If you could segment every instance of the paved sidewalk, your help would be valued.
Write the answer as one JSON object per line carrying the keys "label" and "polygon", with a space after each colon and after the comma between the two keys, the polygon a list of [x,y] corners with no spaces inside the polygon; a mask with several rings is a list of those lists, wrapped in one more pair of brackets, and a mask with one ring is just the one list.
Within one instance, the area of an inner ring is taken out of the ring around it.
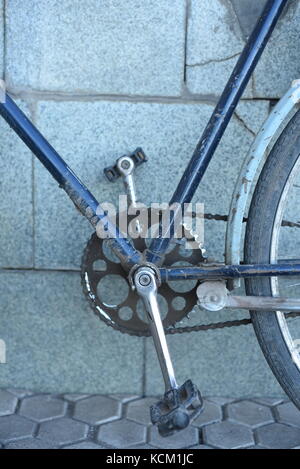
{"label": "paved sidewalk", "polygon": [[81,448],[85,449],[156,448],[187,448],[200,449],[221,448],[226,449],[251,448],[265,448],[276,449],[295,448],[300,449],[300,413],[288,400],[254,398],[241,400],[224,398],[205,398],[205,409],[198,419],[188,429],[169,438],[161,438],[155,428],[151,426],[149,419],[149,406],[156,398],[142,398],[132,395],[87,395],[69,394],[61,395],[39,394],[17,389],[0,390],[0,441],[2,449],[54,449],[59,448],[74,449]]}

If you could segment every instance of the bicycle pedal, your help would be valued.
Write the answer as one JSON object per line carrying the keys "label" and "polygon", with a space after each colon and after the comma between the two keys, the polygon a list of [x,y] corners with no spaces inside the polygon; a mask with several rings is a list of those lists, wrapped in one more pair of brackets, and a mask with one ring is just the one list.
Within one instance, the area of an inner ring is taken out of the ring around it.
{"label": "bicycle pedal", "polygon": [[181,387],[166,392],[160,401],[150,407],[150,414],[152,423],[158,427],[159,434],[164,437],[170,436],[176,432],[183,430],[188,427],[191,422],[197,418],[203,409],[203,401],[200,392],[191,380],[187,380]]}
{"label": "bicycle pedal", "polygon": [[[147,162],[147,157],[142,149],[143,148],[138,147],[135,151],[128,155],[125,155],[132,159],[133,162],[135,166],[136,167],[140,166],[143,163]],[[121,175],[120,173],[116,162],[114,165],[104,168],[104,174],[108,181],[111,182],[115,182]]]}

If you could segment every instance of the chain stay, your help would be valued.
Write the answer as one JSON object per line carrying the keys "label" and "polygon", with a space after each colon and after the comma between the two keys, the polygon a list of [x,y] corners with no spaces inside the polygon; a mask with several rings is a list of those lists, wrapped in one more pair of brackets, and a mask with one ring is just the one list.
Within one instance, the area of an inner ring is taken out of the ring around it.
{"label": "chain stay", "polygon": [[[165,328],[165,333],[170,335],[203,331],[213,330],[236,327],[252,324],[251,318],[245,318],[240,320],[234,320],[221,322],[206,324],[202,324],[191,326],[177,327],[169,326]],[[137,331],[133,331],[120,326],[116,323],[111,321],[105,321],[107,325],[112,327],[120,332],[130,334],[128,335],[141,336],[139,337],[145,336],[145,333]],[[204,218],[209,220],[228,221],[228,215],[213,214],[209,213],[205,213]],[[283,226],[294,227],[300,227],[300,224],[284,220],[282,223]],[[285,313],[285,318],[294,318],[300,316],[300,312],[294,312],[290,313]],[[84,288],[84,293],[88,300],[91,304],[91,299],[88,291]],[[246,222],[248,218],[244,218],[243,221]],[[82,283],[84,287],[84,280],[82,278]],[[91,238],[90,244],[92,240]]]}

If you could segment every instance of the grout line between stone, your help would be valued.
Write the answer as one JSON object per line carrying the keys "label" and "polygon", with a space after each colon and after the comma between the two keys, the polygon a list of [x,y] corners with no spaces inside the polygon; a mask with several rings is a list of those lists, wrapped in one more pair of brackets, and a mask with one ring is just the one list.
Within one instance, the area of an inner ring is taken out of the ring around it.
{"label": "grout line between stone", "polygon": [[190,0],[186,0],[185,9],[185,31],[184,50],[184,68],[183,79],[183,83],[186,84],[186,72],[187,58],[188,38],[188,26],[189,20],[190,4]]}
{"label": "grout line between stone", "polygon": [[147,366],[146,368],[147,362],[147,347],[146,338],[143,338],[143,362],[142,381],[142,396],[145,397],[146,395],[147,375],[146,377]]}
{"label": "grout line between stone", "polygon": [[21,272],[19,273],[26,272],[34,272],[57,273],[80,273],[80,269],[70,269],[64,268],[66,269],[52,268],[54,269],[49,268],[45,268],[25,267],[1,267],[0,269],[0,273],[14,273]]}
{"label": "grout line between stone", "polygon": [[240,51],[230,56],[224,57],[220,59],[211,59],[204,62],[199,62],[190,64],[186,64],[188,68],[189,67],[191,68],[196,67],[200,67],[208,65],[214,63],[222,63],[232,59],[236,57],[240,56],[242,51]]}
{"label": "grout line between stone", "polygon": [[243,118],[239,115],[237,111],[234,111],[234,115],[237,120],[254,138],[256,135],[256,134],[246,123]]}
{"label": "grout line between stone", "polygon": [[6,12],[7,0],[3,0],[3,75],[4,83],[6,80],[6,76],[7,48],[7,33],[6,28],[7,30],[6,17]]}
{"label": "grout line between stone", "polygon": [[236,10],[236,8],[233,2],[229,2],[231,3],[227,5],[228,9],[230,9],[233,13],[236,19],[237,24],[238,24],[241,36],[241,38],[245,44],[247,40],[247,37],[245,37],[239,16]]}
{"label": "grout line between stone", "polygon": [[[32,236],[33,234],[32,247],[33,251],[32,252],[33,257],[32,264],[35,269],[36,265],[36,204],[35,181],[35,156],[32,152],[31,154],[32,162],[32,215],[33,223]],[[36,119],[37,103],[31,101],[30,106],[32,122],[36,125]]]}
{"label": "grout line between stone", "polygon": [[[59,102],[89,102],[93,103],[99,101],[109,101],[118,103],[122,102],[139,103],[176,104],[202,104],[215,105],[219,98],[219,96],[213,95],[206,95],[186,93],[183,92],[181,96],[160,96],[129,95],[115,94],[87,93],[84,92],[76,94],[64,92],[53,92],[45,90],[21,89],[17,89],[8,87],[7,90],[10,95],[15,99],[19,99],[28,100],[32,102],[46,101]],[[256,98],[242,98],[241,101],[252,101],[261,100],[265,101],[276,100],[277,98]]]}

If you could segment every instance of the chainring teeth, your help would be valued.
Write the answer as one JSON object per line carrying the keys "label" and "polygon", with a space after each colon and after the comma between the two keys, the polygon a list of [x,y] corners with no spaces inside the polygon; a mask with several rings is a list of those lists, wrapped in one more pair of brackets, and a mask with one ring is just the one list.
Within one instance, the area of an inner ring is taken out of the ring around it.
{"label": "chainring teeth", "polygon": [[[117,305],[110,305],[103,302],[100,297],[97,290],[101,281],[108,275],[116,275],[124,279],[128,282],[127,275],[119,262],[112,261],[108,256],[105,245],[105,240],[99,239],[94,232],[85,249],[82,259],[81,274],[84,293],[96,315],[100,318],[107,324],[120,331],[131,335],[146,336],[150,335],[149,327],[146,319],[142,320],[138,312],[138,303],[140,299],[136,292],[131,290],[128,283],[128,293],[126,298]],[[167,307],[167,313],[163,320],[164,329],[169,332],[170,328],[187,316],[197,302],[196,286],[187,291],[177,291],[171,288],[168,283],[164,283],[158,290],[158,294],[162,296],[166,301]],[[190,256],[184,256],[180,254],[180,250],[182,243],[175,243],[174,248],[165,256],[165,265],[171,265],[178,262],[193,263],[199,263],[202,257],[198,250],[192,251]],[[136,248],[142,251],[147,248],[146,240],[142,238],[138,238],[132,241]],[[120,318],[120,311],[124,308],[130,308],[132,312],[131,318],[127,319]],[[94,266],[97,261],[105,261],[106,265],[106,270],[97,270]],[[179,308],[175,308],[172,303],[179,298],[184,302],[183,306]]]}
{"label": "chainring teeth", "polygon": [[[120,263],[114,262],[107,257],[104,249],[104,243],[94,233],[91,238],[87,246],[87,251],[83,258],[83,265],[82,276],[85,294],[88,295],[89,301],[97,315],[106,322],[110,321],[113,328],[116,323],[124,329],[124,332],[128,332],[128,326],[133,327],[131,319],[134,318],[134,327],[131,333],[135,333],[141,329],[145,329],[145,333],[148,333],[148,325],[140,319],[136,312],[136,308],[139,298],[137,294],[128,290],[128,295],[123,301],[116,305],[109,305],[102,302],[97,293],[97,288],[102,279],[109,275],[117,275],[124,278],[124,271]],[[132,311],[132,318],[127,320],[120,319],[119,311],[128,306]],[[93,266],[98,260],[104,260],[106,263],[106,270],[96,271]],[[131,297],[131,303],[129,307],[127,301],[129,294]]]}

